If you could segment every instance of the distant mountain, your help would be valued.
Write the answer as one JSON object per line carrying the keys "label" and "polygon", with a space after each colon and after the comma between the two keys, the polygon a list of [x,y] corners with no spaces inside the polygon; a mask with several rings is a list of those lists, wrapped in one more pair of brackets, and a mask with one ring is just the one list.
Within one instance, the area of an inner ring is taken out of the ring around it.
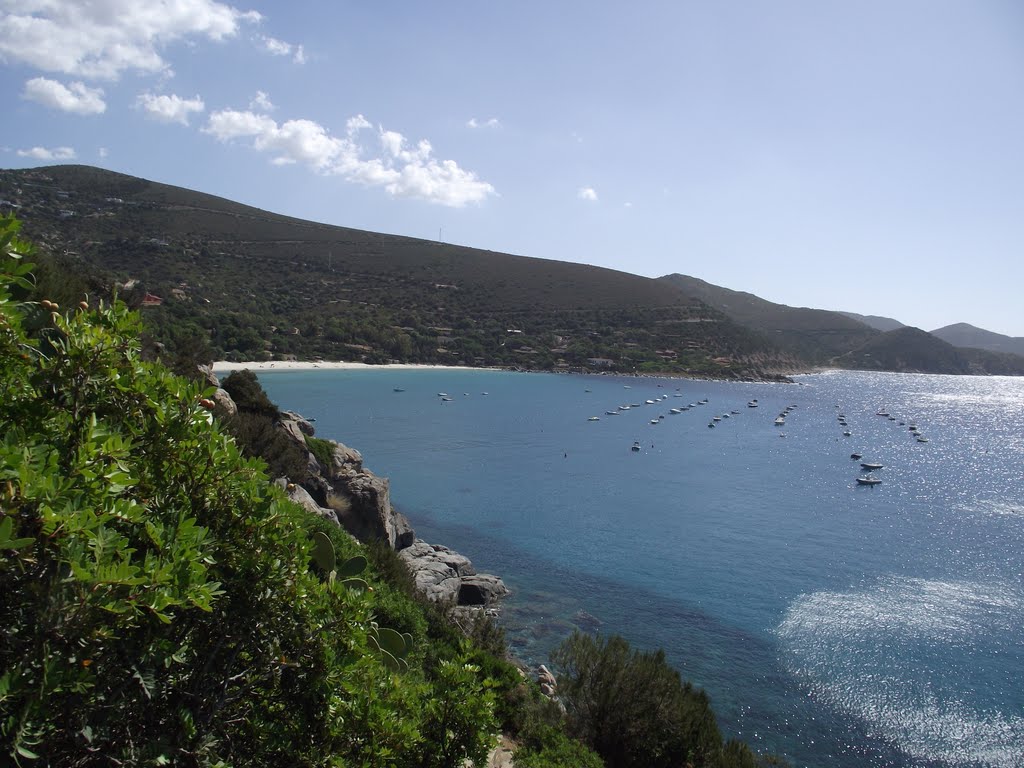
{"label": "distant mountain", "polygon": [[1024,337],[1012,337],[982,329],[966,323],[958,323],[931,331],[932,334],[958,347],[968,347],[982,349],[995,352],[1024,355]]}
{"label": "distant mountain", "polygon": [[874,337],[860,347],[837,358],[834,363],[839,367],[861,370],[954,374],[999,375],[1024,375],[1024,357],[975,349],[959,348],[921,329],[906,326]]}
{"label": "distant mountain", "polygon": [[152,337],[170,350],[191,349],[190,356],[248,360],[288,357],[502,366],[552,370],[576,369],[681,373],[718,377],[762,378],[803,368],[802,361],[712,308],[661,281],[600,267],[520,256],[310,222],[264,211],[214,196],[86,166],[53,166],[39,169],[0,170],[0,199],[18,205],[26,234],[62,260],[68,272],[88,270],[122,281],[137,279],[134,295],[143,305],[143,320]]}
{"label": "distant mountain", "polygon": [[898,329],[906,326],[898,320],[882,316],[866,315],[850,312],[841,312],[841,314],[865,324],[880,331],[885,332]]}
{"label": "distant mountain", "polygon": [[686,296],[703,302],[720,311],[736,322],[760,333],[782,348],[812,363],[824,364],[833,358],[863,344],[879,333],[876,329],[844,313],[818,309],[792,307],[768,301],[750,293],[736,291],[711,284],[703,280],[680,274],[671,274],[657,279],[677,288]]}

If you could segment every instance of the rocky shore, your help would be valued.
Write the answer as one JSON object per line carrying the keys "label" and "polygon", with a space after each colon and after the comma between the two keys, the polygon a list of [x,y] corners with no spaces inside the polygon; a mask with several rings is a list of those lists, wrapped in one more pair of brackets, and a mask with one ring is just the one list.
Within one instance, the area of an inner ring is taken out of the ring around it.
{"label": "rocky shore", "polygon": [[[391,505],[389,480],[375,474],[365,467],[360,452],[333,440],[322,440],[330,446],[329,461],[323,461],[325,452],[319,451],[320,459],[310,448],[306,438],[315,436],[314,425],[297,413],[284,410],[275,426],[305,453],[307,473],[300,483],[286,477],[273,479],[293,501],[315,514],[339,526],[360,542],[382,541],[396,551],[409,569],[419,590],[431,601],[469,609],[493,609],[498,601],[510,593],[499,576],[477,572],[468,558],[442,545],[427,543],[417,538],[409,520]],[[223,417],[237,413],[237,406],[210,369],[203,371],[208,381],[218,388],[213,398],[216,415]]]}

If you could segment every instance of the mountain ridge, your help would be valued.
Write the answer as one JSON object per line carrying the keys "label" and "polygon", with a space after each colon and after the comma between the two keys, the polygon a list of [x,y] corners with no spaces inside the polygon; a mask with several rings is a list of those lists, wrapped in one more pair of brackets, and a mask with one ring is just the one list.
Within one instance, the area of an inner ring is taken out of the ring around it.
{"label": "mountain ridge", "polygon": [[[598,372],[643,373],[768,380],[826,365],[850,365],[861,357],[851,354],[884,333],[846,312],[783,305],[678,273],[654,279],[604,267],[511,254],[307,221],[259,209],[209,194],[87,166],[76,165],[0,171],[0,200],[16,206],[29,235],[49,248],[58,265],[53,274],[82,273],[129,285],[120,295],[139,304],[157,353],[198,360],[341,359],[373,363],[402,362]],[[956,357],[929,347],[953,374],[967,369],[975,373],[1024,372],[1024,358],[987,357],[973,352]],[[909,333],[884,340],[887,360],[912,359],[912,350],[895,354],[891,344],[931,343]]]}

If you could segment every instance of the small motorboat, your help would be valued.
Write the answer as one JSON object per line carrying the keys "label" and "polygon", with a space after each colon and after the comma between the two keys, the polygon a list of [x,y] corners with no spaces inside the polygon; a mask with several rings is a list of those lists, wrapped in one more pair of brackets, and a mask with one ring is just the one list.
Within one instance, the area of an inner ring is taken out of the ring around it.
{"label": "small motorboat", "polygon": [[657,419],[652,419],[651,421],[650,419],[650,424],[655,425],[659,424],[661,420]]}
{"label": "small motorboat", "polygon": [[777,426],[781,426],[785,424],[785,418],[781,415],[774,420],[774,424]]}
{"label": "small motorboat", "polygon": [[638,452],[640,451],[641,447],[640,443],[639,441],[635,441],[631,447],[631,451]]}
{"label": "small motorboat", "polygon": [[852,436],[852,431],[847,430],[843,432],[843,435],[847,437]]}
{"label": "small motorboat", "polygon": [[861,485],[865,485],[872,486],[882,483],[881,479],[868,476],[856,477],[856,482]]}
{"label": "small motorboat", "polygon": [[397,387],[393,388],[393,392],[400,393],[406,391],[402,388]]}
{"label": "small motorboat", "polygon": [[850,458],[854,460],[858,460],[862,458],[862,454],[860,453],[855,453],[857,452],[850,454]]}
{"label": "small motorboat", "polygon": [[916,441],[920,443],[925,443],[930,442],[928,438],[922,435],[922,436],[917,437]]}
{"label": "small motorboat", "polygon": [[865,470],[871,471],[883,468],[884,465],[877,463],[866,463],[862,462],[860,466]]}
{"label": "small motorboat", "polygon": [[708,425],[709,428],[715,428],[716,424],[714,422],[710,422]]}
{"label": "small motorboat", "polygon": [[618,411],[614,411],[610,410],[605,412],[605,415],[615,416],[620,414]]}
{"label": "small motorboat", "polygon": [[599,421],[600,419],[600,417],[596,416],[592,416],[588,418],[588,421]]}

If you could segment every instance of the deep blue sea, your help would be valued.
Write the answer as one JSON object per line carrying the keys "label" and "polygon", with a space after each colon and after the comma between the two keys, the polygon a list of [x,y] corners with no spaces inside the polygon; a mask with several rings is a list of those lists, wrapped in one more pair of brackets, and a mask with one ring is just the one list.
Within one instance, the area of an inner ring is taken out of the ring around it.
{"label": "deep blue sea", "polygon": [[[724,731],[803,766],[1024,766],[1024,379],[835,372],[801,377],[789,385],[462,371],[287,371],[260,376],[273,401],[316,419],[317,434],[358,448],[370,469],[391,479],[393,503],[409,516],[421,539],[448,545],[470,557],[479,570],[499,573],[514,590],[502,617],[517,656],[537,664],[575,628],[623,635],[638,647],[664,649],[683,675],[708,691]],[[851,452],[882,465],[875,488],[854,482],[862,472]],[[781,427],[772,422],[788,406],[794,406]],[[917,442],[911,423],[929,440]],[[612,417],[605,412],[640,403]]]}

